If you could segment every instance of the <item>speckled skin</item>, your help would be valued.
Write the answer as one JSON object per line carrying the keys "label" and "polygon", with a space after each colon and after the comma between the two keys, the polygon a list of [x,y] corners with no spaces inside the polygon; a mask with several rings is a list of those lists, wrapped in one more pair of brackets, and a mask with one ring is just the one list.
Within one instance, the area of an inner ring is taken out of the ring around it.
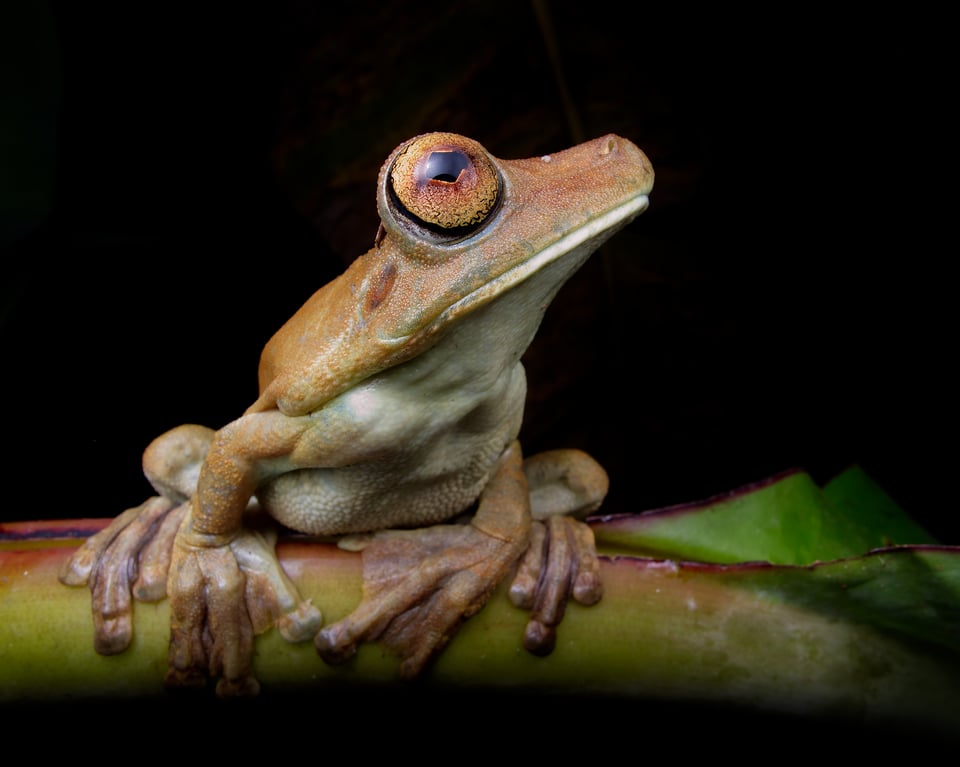
{"label": "speckled skin", "polygon": [[[604,240],[644,210],[654,177],[649,161],[632,143],[612,135],[542,158],[506,161],[492,157],[476,142],[454,134],[425,134],[401,145],[385,162],[377,187],[382,226],[374,247],[307,301],[267,344],[260,362],[260,396],[242,416],[215,432],[194,426],[181,427],[157,439],[144,454],[144,471],[168,503],[150,506],[151,514],[178,513],[183,520],[170,551],[167,590],[171,600],[171,673],[174,684],[204,673],[222,674],[224,695],[256,691],[250,672],[253,633],[266,621],[248,621],[241,613],[280,615],[284,634],[300,639],[319,628],[319,612],[303,606],[265,547],[244,526],[244,513],[254,499],[279,522],[308,533],[335,534],[434,524],[464,512],[496,481],[524,496],[501,528],[496,509],[484,508],[482,526],[486,541],[510,538],[510,554],[494,554],[479,576],[495,584],[527,545],[531,508],[524,479],[504,483],[520,455],[516,445],[527,387],[520,360],[556,292]],[[98,560],[100,571],[123,572],[131,557],[91,543],[61,575],[65,583],[85,582]],[[94,590],[99,647],[113,652],[126,646],[131,628],[116,618],[118,594],[98,596]],[[397,194],[398,175],[421,173],[431,152],[450,152],[467,168],[457,180],[416,179]],[[430,200],[414,218],[399,201],[422,193]],[[474,613],[490,590],[488,583],[459,611]],[[604,474],[601,487],[584,492],[596,505],[607,489]],[[578,510],[533,508],[534,518]],[[215,651],[196,639],[217,632]]]}

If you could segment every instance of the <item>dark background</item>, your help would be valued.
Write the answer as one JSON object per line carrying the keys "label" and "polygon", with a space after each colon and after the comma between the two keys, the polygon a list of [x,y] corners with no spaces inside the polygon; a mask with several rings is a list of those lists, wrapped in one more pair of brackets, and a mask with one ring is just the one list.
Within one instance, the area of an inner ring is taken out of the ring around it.
{"label": "dark background", "polygon": [[807,468],[820,483],[858,462],[942,542],[960,543],[954,494],[953,239],[954,118],[945,19],[880,11],[848,16],[807,5],[801,11],[663,10],[645,3],[625,17],[611,5],[547,2],[548,23],[524,1],[315,4],[287,0],[249,11],[213,5],[105,7],[100,4],[38,3],[0,11],[5,142],[0,147],[4,261],[0,346],[3,362],[5,520],[112,516],[150,493],[139,467],[140,451],[156,434],[185,421],[219,426],[237,416],[255,398],[258,351],[273,332],[314,291],[372,244],[377,225],[374,190],[378,166],[397,143],[421,131],[452,130],[476,138],[498,157],[536,156],[612,131],[645,149],[658,173],[650,210],[590,261],[557,298],[527,359],[531,396],[523,435],[526,451],[574,445],[596,454],[612,476],[609,512],[637,511],[700,498],[794,467]]}
{"label": "dark background", "polygon": [[29,4],[4,27],[7,116],[2,185],[5,219],[2,342],[7,490],[17,499],[0,512],[5,519],[112,516],[150,492],[138,469],[140,452],[156,434],[185,421],[222,426],[254,400],[259,349],[305,298],[371,245],[377,224],[374,190],[377,169],[395,144],[421,131],[440,129],[466,133],[501,157],[537,156],[610,131],[629,137],[648,152],[658,173],[651,209],[587,265],[558,297],[527,360],[531,392],[524,434],[527,452],[569,444],[589,449],[612,473],[609,511],[640,510],[704,497],[791,467],[805,467],[821,482],[858,461],[910,512],[948,543],[958,541],[950,455],[954,438],[951,242],[940,235],[953,193],[940,191],[952,158],[936,19],[804,13],[759,19],[727,10],[707,15],[640,10],[630,19],[577,4],[549,3],[546,28],[530,4],[488,2],[272,3],[268,11]]}

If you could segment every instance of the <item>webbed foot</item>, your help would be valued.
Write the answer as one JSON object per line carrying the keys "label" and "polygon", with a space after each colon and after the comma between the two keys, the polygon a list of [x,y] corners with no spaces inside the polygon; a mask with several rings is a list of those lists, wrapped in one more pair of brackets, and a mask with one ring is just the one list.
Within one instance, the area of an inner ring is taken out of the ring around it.
{"label": "webbed foot", "polygon": [[531,533],[531,542],[520,563],[510,589],[510,599],[515,606],[532,611],[524,635],[524,648],[537,655],[547,655],[555,648],[557,628],[563,619],[567,603],[571,597],[580,604],[590,606],[600,601],[603,591],[593,533],[589,526],[573,517],[551,516],[544,522],[534,521]]}
{"label": "webbed foot", "polygon": [[175,534],[189,506],[158,496],[121,514],[105,528],[84,542],[64,564],[59,574],[59,580],[67,586],[88,585],[92,593],[92,609],[95,629],[94,645],[97,652],[106,655],[120,653],[129,646],[133,635],[133,599],[147,602],[158,601],[166,595],[166,579]]}
{"label": "webbed foot", "polygon": [[523,551],[525,540],[501,540],[471,526],[453,524],[408,531],[386,531],[372,534],[363,548],[363,599],[360,606],[347,617],[321,631],[314,640],[318,651],[327,663],[342,662],[352,657],[361,642],[378,640],[401,657],[401,678],[415,678],[453,637],[461,623],[480,609]]}
{"label": "webbed foot", "polygon": [[510,600],[517,606],[532,611],[524,636],[524,648],[537,655],[548,655],[555,647],[556,633],[570,598],[587,607],[601,600],[603,591],[593,531],[582,520],[599,508],[609,488],[609,479],[604,469],[587,453],[574,449],[560,449],[535,454],[524,461],[524,470],[530,486],[531,512],[534,519],[530,544],[518,568],[510,589]]}
{"label": "webbed foot", "polygon": [[[160,495],[126,511],[81,545],[62,567],[59,578],[66,586],[88,585],[91,590],[96,652],[107,655],[123,652],[132,641],[134,601],[153,602],[170,595],[172,628],[168,684],[178,686],[206,682],[208,673],[221,676],[220,694],[251,694],[258,688],[249,673],[253,649],[252,637],[275,625],[286,640],[295,642],[313,638],[321,623],[320,611],[301,599],[295,587],[282,570],[274,550],[276,531],[272,523],[244,528],[230,540],[213,541],[189,534],[190,516],[200,468],[215,433],[204,426],[183,425],[160,436],[144,451],[144,472]],[[252,526],[262,517],[250,506],[245,523]]]}
{"label": "webbed foot", "polygon": [[143,467],[145,474],[159,494],[136,507],[124,511],[105,528],[82,544],[64,564],[59,575],[60,582],[70,586],[88,585],[92,593],[92,608],[95,627],[94,645],[98,653],[108,655],[125,651],[133,637],[133,600],[148,602],[160,601],[166,594],[166,582],[176,533],[189,508],[187,500],[195,490],[197,473],[212,440],[213,430],[191,423],[172,429],[154,440],[143,453]]}
{"label": "webbed foot", "polygon": [[357,609],[342,620],[323,629],[314,640],[318,651],[325,661],[336,664],[352,656],[361,642],[379,640],[401,656],[401,677],[415,678],[446,645],[464,620],[477,612],[527,548],[530,528],[529,494],[519,444],[515,443],[505,452],[495,473],[482,494],[476,516],[466,525],[441,525],[410,531],[382,531],[359,539],[363,555],[363,598]]}
{"label": "webbed foot", "polygon": [[[516,442],[504,455],[499,468],[482,495],[477,512],[468,525],[440,525],[419,530],[382,532],[352,539],[363,554],[363,596],[360,606],[344,619],[323,629],[314,641],[321,656],[331,664],[349,659],[363,641],[379,641],[401,657],[401,677],[417,677],[453,636],[462,622],[481,608],[500,581],[517,565],[510,592],[513,603],[532,612],[524,636],[524,647],[537,655],[547,655],[555,646],[556,632],[570,597],[584,605],[595,604],[603,595],[593,534],[587,525],[568,514],[585,515],[598,507],[607,489],[607,476],[594,460],[579,451],[560,451],[523,461]],[[531,521],[531,498],[535,515],[544,521]]]}
{"label": "webbed foot", "polygon": [[208,677],[218,678],[217,694],[224,697],[258,694],[259,684],[252,674],[254,637],[274,625],[289,642],[300,642],[313,637],[322,623],[321,613],[308,601],[301,600],[296,588],[283,571],[274,551],[275,535],[272,527],[265,531],[245,528],[229,540],[220,541],[191,533],[188,517],[175,541],[168,583],[171,615],[171,632],[166,683],[169,687],[195,686],[205,684]]}

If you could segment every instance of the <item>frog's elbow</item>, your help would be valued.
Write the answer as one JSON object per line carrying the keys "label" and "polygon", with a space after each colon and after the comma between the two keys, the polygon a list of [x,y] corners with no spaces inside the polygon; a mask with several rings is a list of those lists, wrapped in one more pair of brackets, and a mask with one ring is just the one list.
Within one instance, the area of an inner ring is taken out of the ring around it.
{"label": "frog's elbow", "polygon": [[286,416],[294,417],[308,414],[322,403],[322,398],[317,396],[317,392],[301,385],[291,385],[288,378],[276,377],[261,391],[258,397],[247,409],[245,414],[259,413],[276,410]]}
{"label": "frog's elbow", "polygon": [[265,412],[269,410],[277,408],[278,404],[276,397],[268,386],[246,410],[244,415],[255,413]]}

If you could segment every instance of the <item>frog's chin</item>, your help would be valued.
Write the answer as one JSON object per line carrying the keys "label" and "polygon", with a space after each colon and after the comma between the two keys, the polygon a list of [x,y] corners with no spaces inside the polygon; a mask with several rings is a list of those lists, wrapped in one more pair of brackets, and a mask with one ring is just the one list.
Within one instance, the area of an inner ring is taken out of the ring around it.
{"label": "frog's chin", "polygon": [[571,274],[607,239],[645,210],[649,204],[648,194],[638,194],[618,206],[574,229],[533,256],[512,267],[488,282],[454,302],[422,326],[408,334],[381,338],[384,344],[390,347],[406,345],[419,336],[427,335],[440,329],[458,317],[475,310],[538,273],[551,264],[571,254],[577,254],[569,272]]}

